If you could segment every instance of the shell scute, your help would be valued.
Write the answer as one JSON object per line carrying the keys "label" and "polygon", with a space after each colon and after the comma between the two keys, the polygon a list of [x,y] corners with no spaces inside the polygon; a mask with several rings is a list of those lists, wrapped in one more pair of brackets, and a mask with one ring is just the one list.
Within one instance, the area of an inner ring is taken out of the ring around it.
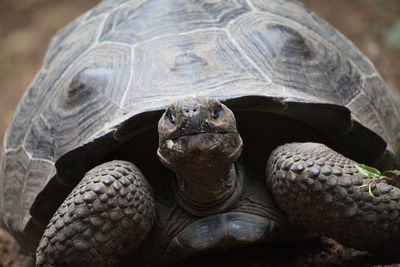
{"label": "shell scute", "polygon": [[153,1],[141,0],[139,1],[133,1],[131,5],[122,7],[110,14],[106,22],[100,37],[100,41],[105,41],[120,42],[130,44],[134,44],[162,36],[173,35],[200,29],[215,28],[220,28],[230,21],[242,14],[251,11],[245,0],[214,1],[210,0],[198,1],[179,1],[173,0]]}

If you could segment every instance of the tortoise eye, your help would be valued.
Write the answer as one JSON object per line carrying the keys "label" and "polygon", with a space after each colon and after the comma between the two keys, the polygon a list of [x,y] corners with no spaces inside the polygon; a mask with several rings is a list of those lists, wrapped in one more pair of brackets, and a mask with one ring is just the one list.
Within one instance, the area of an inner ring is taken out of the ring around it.
{"label": "tortoise eye", "polygon": [[220,115],[222,110],[222,106],[221,105],[217,105],[215,106],[214,107],[212,113],[212,115],[211,113],[213,119],[217,119]]}
{"label": "tortoise eye", "polygon": [[172,122],[170,123],[175,124],[175,117],[172,112],[171,110],[168,110],[166,114],[167,119],[168,117],[169,122]]}

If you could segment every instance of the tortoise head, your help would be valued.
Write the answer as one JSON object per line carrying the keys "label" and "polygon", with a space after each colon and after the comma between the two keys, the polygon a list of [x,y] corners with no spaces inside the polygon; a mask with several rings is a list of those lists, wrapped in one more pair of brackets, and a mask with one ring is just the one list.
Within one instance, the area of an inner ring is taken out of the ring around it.
{"label": "tortoise head", "polygon": [[159,137],[159,142],[158,155],[164,165],[174,170],[176,167],[185,165],[211,167],[221,163],[229,164],[236,161],[240,155],[242,150],[242,140],[237,130],[235,117],[231,110],[217,100],[208,98],[189,98],[174,102],[167,108],[159,121],[158,127]]}

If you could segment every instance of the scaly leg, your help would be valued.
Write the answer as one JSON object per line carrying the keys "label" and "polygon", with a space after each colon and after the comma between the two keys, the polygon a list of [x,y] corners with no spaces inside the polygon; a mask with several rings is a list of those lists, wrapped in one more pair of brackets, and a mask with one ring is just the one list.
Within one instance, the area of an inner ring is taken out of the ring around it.
{"label": "scaly leg", "polygon": [[123,161],[112,161],[101,165],[89,171],[66,199],[53,216],[44,233],[37,249],[36,257],[38,266],[59,265],[71,264],[81,266],[109,266],[116,262],[118,256],[138,246],[146,237],[153,225],[155,214],[152,190],[139,169],[129,162]]}
{"label": "scaly leg", "polygon": [[355,162],[321,144],[311,143],[291,143],[279,147],[272,152],[266,167],[267,183],[278,204],[288,215],[293,222],[300,224],[309,230],[332,238],[350,247],[380,253],[392,254],[400,252],[400,248],[397,244],[400,240],[400,189],[389,184],[385,180],[373,185],[373,197],[368,191],[368,187],[359,187],[372,180],[360,173],[355,166]]}

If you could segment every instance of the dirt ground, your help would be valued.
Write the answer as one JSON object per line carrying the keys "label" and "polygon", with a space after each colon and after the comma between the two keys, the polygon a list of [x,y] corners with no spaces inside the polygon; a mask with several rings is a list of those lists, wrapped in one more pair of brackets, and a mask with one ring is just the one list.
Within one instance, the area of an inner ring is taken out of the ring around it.
{"label": "dirt ground", "polygon": [[[39,68],[49,39],[57,29],[84,11],[95,5],[100,0],[0,0],[0,138],[2,139],[5,128],[11,118],[17,103],[26,88]],[[364,53],[368,55],[392,90],[396,98],[400,101],[400,30],[394,32],[396,21],[400,26],[400,0],[303,0],[309,7],[336,27],[354,42]],[[0,229],[0,267],[11,266],[32,266],[32,260],[20,251],[19,247],[5,231]],[[398,43],[388,40],[388,36],[394,37],[394,33],[398,38]],[[337,249],[337,245],[331,245],[332,248]]]}

